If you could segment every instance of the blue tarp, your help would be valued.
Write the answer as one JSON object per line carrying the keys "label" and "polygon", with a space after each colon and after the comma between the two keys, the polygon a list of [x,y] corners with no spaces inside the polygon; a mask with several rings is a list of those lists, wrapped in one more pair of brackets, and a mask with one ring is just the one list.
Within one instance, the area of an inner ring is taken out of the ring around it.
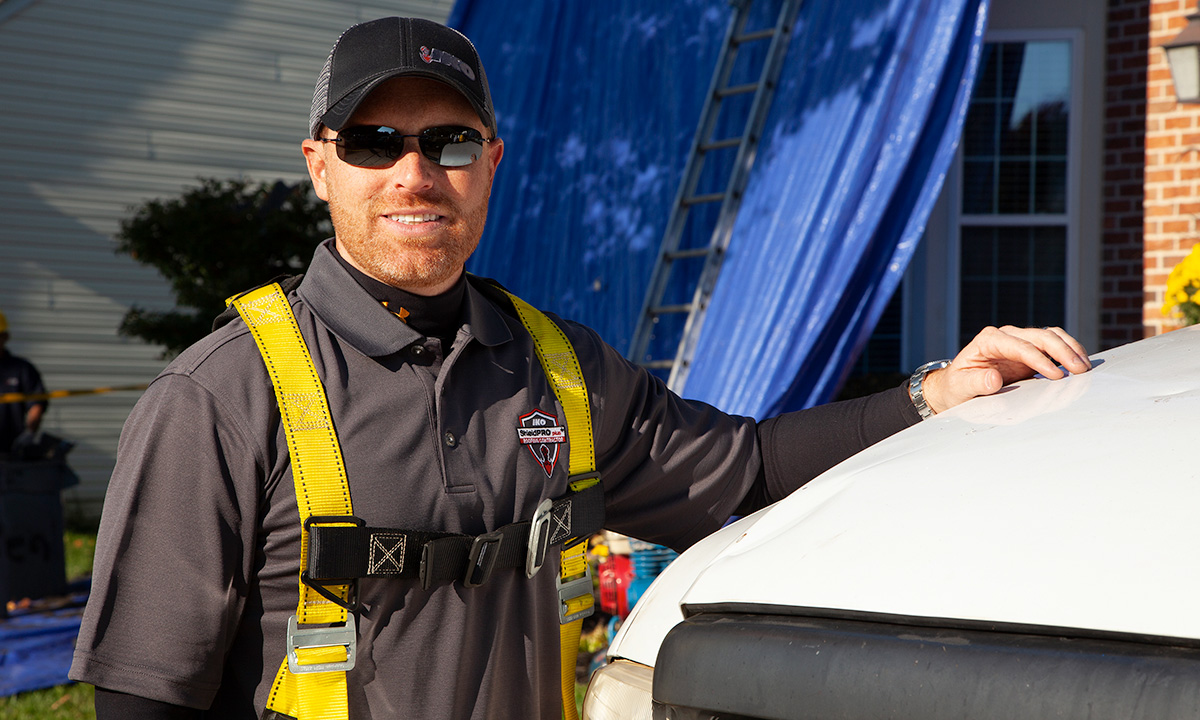
{"label": "blue tarp", "polygon": [[38,601],[29,609],[16,609],[9,618],[0,621],[0,697],[62,685],[71,682],[67,677],[90,585],[88,581],[72,584],[70,596]]}
{"label": "blue tarp", "polygon": [[[957,143],[980,52],[988,0],[808,0],[801,8],[780,85],[684,395],[712,402],[727,411],[759,417],[828,400],[879,317],[915,248]],[[503,2],[459,0],[449,22],[475,40],[486,66],[506,151],[493,192],[487,231],[469,269],[498,279],[530,302],[591,326],[616,348],[627,349],[731,12],[727,0],[678,0],[669,3],[617,0],[603,4],[529,0],[517,11]],[[775,13],[779,3],[759,0],[757,28]]]}

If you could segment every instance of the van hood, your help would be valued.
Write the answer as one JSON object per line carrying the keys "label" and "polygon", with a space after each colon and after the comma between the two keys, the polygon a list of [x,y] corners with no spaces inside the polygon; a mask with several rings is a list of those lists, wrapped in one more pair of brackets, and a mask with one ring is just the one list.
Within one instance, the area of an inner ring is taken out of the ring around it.
{"label": "van hood", "polygon": [[679,557],[645,593],[610,646],[609,655],[652,665],[664,635],[687,614],[704,610],[870,615],[913,621],[987,623],[1200,640],[1200,461],[1200,326],[1137,342],[1094,356],[1092,371],[1056,381],[1037,377],[928,419],[848,459],[781,501],[710,536]]}

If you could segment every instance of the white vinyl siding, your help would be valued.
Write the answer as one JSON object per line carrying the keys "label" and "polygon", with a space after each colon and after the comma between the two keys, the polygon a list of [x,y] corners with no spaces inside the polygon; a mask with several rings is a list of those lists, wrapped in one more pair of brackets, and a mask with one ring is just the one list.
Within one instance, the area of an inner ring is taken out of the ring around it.
{"label": "white vinyl siding", "polygon": [[[79,389],[147,383],[161,370],[160,349],[116,335],[121,318],[132,304],[163,311],[173,305],[171,293],[157,273],[115,253],[113,236],[131,208],[148,199],[175,197],[201,177],[296,181],[307,176],[298,143],[305,136],[313,83],[334,40],[350,24],[387,15],[414,15],[444,22],[453,0],[358,2],[317,0],[0,0],[0,174],[0,308],[9,316],[11,351],[36,363],[49,389]],[[120,429],[139,392],[120,392],[54,400],[43,429],[77,443],[68,460],[83,482],[64,496],[68,514],[96,517],[112,467]]]}

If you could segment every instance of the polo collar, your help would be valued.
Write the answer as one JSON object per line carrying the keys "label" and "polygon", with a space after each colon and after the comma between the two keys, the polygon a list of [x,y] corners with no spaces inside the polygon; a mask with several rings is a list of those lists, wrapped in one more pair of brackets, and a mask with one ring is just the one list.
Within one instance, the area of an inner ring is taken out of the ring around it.
{"label": "polo collar", "polygon": [[464,330],[485,346],[497,346],[513,339],[512,331],[505,317],[492,301],[491,301],[475,287],[475,279],[468,274],[466,295],[467,321]]}
{"label": "polo collar", "polygon": [[[331,238],[320,244],[297,292],[319,320],[343,341],[368,357],[380,357],[396,353],[425,337],[399,320],[355,281],[331,253]],[[466,293],[466,323],[460,331],[488,346],[494,346],[512,339],[512,333],[499,310],[468,282]]]}

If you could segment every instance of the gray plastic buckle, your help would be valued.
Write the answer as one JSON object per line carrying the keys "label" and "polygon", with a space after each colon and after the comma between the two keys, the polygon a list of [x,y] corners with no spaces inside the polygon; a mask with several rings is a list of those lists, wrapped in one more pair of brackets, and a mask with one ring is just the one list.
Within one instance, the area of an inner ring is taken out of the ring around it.
{"label": "gray plastic buckle", "polygon": [[[328,672],[342,672],[351,670],[355,666],[356,650],[356,616],[348,615],[344,626],[321,626],[300,628],[296,614],[288,619],[287,634],[287,656],[289,671],[294,674]],[[348,659],[340,662],[300,664],[297,650],[303,648],[333,647],[334,646],[345,646]]]}
{"label": "gray plastic buckle", "polygon": [[578,619],[584,618],[592,615],[595,609],[594,602],[585,609],[567,615],[568,601],[585,595],[592,596],[593,588],[590,566],[585,564],[585,571],[583,576],[564,583],[560,577],[555,577],[560,599],[559,608],[560,624],[566,624]]}
{"label": "gray plastic buckle", "polygon": [[552,499],[546,498],[537,507],[531,524],[527,546],[526,573],[528,578],[533,578],[543,565],[547,553],[549,537],[549,528],[553,505]]}

